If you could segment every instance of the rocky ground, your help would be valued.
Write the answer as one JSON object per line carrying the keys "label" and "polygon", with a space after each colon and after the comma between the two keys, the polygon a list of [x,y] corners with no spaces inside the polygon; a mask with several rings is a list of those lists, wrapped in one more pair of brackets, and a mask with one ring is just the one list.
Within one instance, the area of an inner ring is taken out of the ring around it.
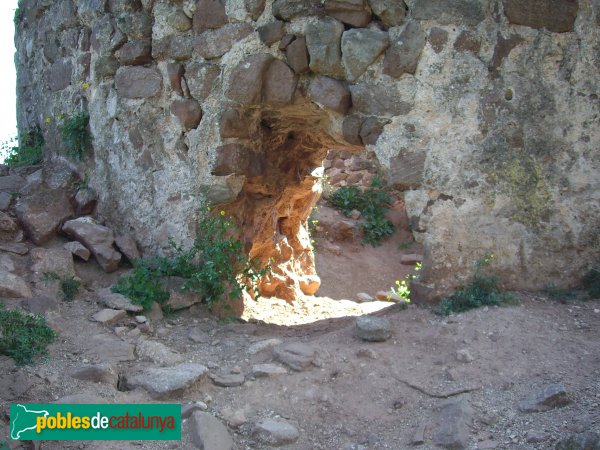
{"label": "rocky ground", "polygon": [[[336,214],[323,205],[315,238],[317,268],[324,282],[318,297],[305,297],[292,304],[272,299],[246,302],[242,321],[221,321],[209,313],[203,305],[195,304],[165,318],[158,310],[142,314],[130,304],[104,290],[128,269],[125,256],[114,272],[104,272],[118,256],[114,247],[98,248],[98,241],[86,241],[94,256],[88,263],[64,250],[65,243],[85,240],[80,232],[70,231],[71,238],[53,228],[49,238],[35,243],[23,237],[22,227],[37,234],[41,226],[32,226],[45,210],[59,211],[59,202],[36,208],[33,195],[26,192],[16,201],[11,196],[2,216],[4,243],[0,245],[0,276],[3,304],[44,314],[60,336],[51,347],[49,359],[34,366],[17,367],[10,358],[0,358],[0,439],[8,440],[9,404],[19,403],[133,403],[152,402],[181,403],[185,420],[182,442],[42,442],[37,448],[55,449],[200,448],[219,450],[267,448],[312,449],[578,449],[599,448],[600,416],[600,303],[573,301],[562,303],[543,294],[515,293],[522,299],[521,306],[477,310],[443,319],[426,308],[377,301],[357,302],[377,294],[411,271],[412,266],[401,264],[403,256],[419,252],[418,245],[408,246],[402,228],[379,249],[363,248],[357,235],[357,220],[332,228]],[[50,271],[79,277],[84,288],[71,303],[61,300],[56,284],[44,280],[43,273]],[[35,186],[35,172],[23,175],[17,182]],[[10,448],[31,448],[29,443],[10,441]],[[392,219],[400,226],[404,218],[392,211]],[[130,251],[122,239],[119,248],[124,255]],[[0,188],[9,181],[0,176]]]}

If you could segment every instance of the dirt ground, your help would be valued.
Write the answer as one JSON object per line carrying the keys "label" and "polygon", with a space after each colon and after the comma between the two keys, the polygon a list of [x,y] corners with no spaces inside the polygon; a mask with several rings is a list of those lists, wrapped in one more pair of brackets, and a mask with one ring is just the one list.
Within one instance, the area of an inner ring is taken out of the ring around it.
{"label": "dirt ground", "polygon": [[[285,419],[299,431],[298,440],[282,448],[303,450],[416,449],[435,449],[435,435],[444,427],[442,411],[447,403],[463,399],[471,411],[466,428],[467,449],[554,449],[559,439],[576,432],[600,430],[600,302],[560,302],[541,294],[517,292],[522,304],[505,308],[484,308],[450,317],[438,317],[429,310],[412,306],[403,310],[386,302],[354,303],[356,293],[383,291],[413,268],[399,263],[402,254],[415,252],[415,248],[400,248],[405,236],[398,235],[375,250],[355,242],[333,242],[322,236],[316,238],[317,266],[323,284],[318,297],[306,297],[293,304],[271,299],[247,302],[243,321],[221,322],[199,306],[153,322],[141,339],[133,330],[137,327],[132,316],[108,327],[89,320],[102,307],[97,303],[96,290],[111,284],[119,274],[106,275],[93,263],[78,263],[75,269],[87,288],[71,303],[59,302],[47,315],[61,336],[51,347],[49,361],[34,366],[16,367],[9,358],[0,359],[0,439],[8,440],[8,410],[11,403],[47,403],[61,399],[75,403],[130,403],[155,402],[144,390],[123,391],[111,384],[77,380],[70,375],[74,369],[93,363],[108,363],[120,373],[153,364],[136,354],[130,361],[116,361],[111,350],[124,343],[135,345],[144,338],[164,344],[187,361],[206,365],[213,373],[231,368],[246,375],[242,386],[218,387],[208,377],[165,403],[203,402],[207,411],[226,423],[236,449],[275,448],[259,442],[252,433],[255,422],[268,417]],[[252,365],[274,362],[273,343],[305,343],[317,350],[312,365],[304,371],[286,370],[286,374],[262,379],[251,376]],[[37,449],[60,449],[195,448],[186,421],[181,442],[42,442]],[[522,413],[517,404],[556,382],[564,385],[570,404],[546,412]],[[364,313],[388,318],[391,324],[392,338],[380,343],[363,342],[356,335],[355,317]],[[29,444],[10,440],[10,448],[31,448]],[[116,325],[130,330],[122,336],[115,335]],[[342,250],[328,251],[333,244]]]}

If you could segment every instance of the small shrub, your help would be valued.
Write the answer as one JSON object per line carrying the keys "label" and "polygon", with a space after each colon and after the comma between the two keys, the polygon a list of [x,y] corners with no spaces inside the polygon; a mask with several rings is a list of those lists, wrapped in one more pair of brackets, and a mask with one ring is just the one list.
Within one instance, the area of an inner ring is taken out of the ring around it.
{"label": "small shrub", "polygon": [[362,226],[365,234],[364,241],[374,247],[379,245],[387,237],[393,234],[394,230],[394,226],[389,220],[385,219],[385,214],[392,200],[391,194],[381,189],[382,183],[378,175],[372,183],[371,187],[362,191],[357,186],[345,186],[340,188],[330,197],[330,201],[333,206],[347,216],[350,216],[352,210],[356,209],[365,217],[366,221]]}
{"label": "small shrub", "polygon": [[552,282],[545,287],[545,291],[549,298],[562,303],[565,303],[576,299],[576,295],[572,290],[559,288]]}
{"label": "small shrub", "polygon": [[142,305],[145,309],[149,309],[154,301],[164,304],[169,297],[169,293],[164,290],[160,281],[162,277],[177,276],[185,279],[182,289],[192,291],[200,295],[210,308],[214,303],[227,298],[232,299],[240,298],[243,291],[258,293],[257,283],[270,272],[270,266],[259,267],[257,262],[249,260],[243,250],[242,243],[236,236],[236,229],[232,221],[225,217],[224,210],[217,215],[210,215],[210,209],[202,205],[198,222],[198,234],[191,248],[186,249],[170,240],[174,254],[172,258],[160,257],[141,259],[136,262],[136,267],[131,275],[121,279],[112,290],[128,297],[134,302]]}
{"label": "small shrub", "polygon": [[407,250],[411,248],[414,242],[415,241],[403,241],[398,244],[398,248],[401,250]]}
{"label": "small shrub", "polygon": [[135,262],[135,267],[130,275],[119,279],[117,283],[112,287],[112,291],[123,295],[129,298],[133,303],[141,305],[145,311],[150,310],[154,302],[164,305],[171,295],[163,289],[160,280],[160,272],[154,270],[147,266],[145,261],[141,259]]}
{"label": "small shrub", "polygon": [[18,6],[15,10],[13,20],[15,26],[17,26],[21,20],[23,16],[23,9],[19,7]]}
{"label": "small shrub", "polygon": [[351,211],[355,209],[361,211],[364,205],[362,194],[358,187],[354,186],[345,186],[340,188],[331,195],[330,200],[331,204],[346,216],[351,216]]}
{"label": "small shrub", "polygon": [[240,298],[243,291],[250,292],[257,292],[257,284],[270,270],[269,266],[259,268],[258,262],[249,260],[243,250],[242,244],[237,235],[237,230],[233,222],[225,216],[225,212],[221,211],[219,215],[210,215],[210,209],[203,205],[198,222],[198,233],[193,245],[190,249],[186,250],[173,244],[175,251],[174,263],[168,274],[182,277],[187,279],[184,288],[200,294],[209,306],[226,297],[230,299]]}
{"label": "small shrub", "polygon": [[586,273],[582,279],[582,283],[587,292],[590,297],[595,299],[600,297],[600,266],[596,266]]}
{"label": "small shrub", "polygon": [[73,301],[75,295],[79,292],[81,284],[79,280],[72,276],[61,278],[54,272],[45,272],[43,275],[43,280],[46,284],[54,282],[59,282],[59,286],[62,296],[62,300],[69,302]]}
{"label": "small shrub", "polygon": [[71,302],[79,291],[81,286],[80,281],[75,278],[71,276],[70,277],[66,277],[60,280],[60,284],[59,284],[62,295],[64,301]]}
{"label": "small shrub", "polygon": [[36,357],[47,355],[47,345],[51,344],[55,339],[57,335],[55,331],[50,328],[43,317],[39,315],[30,315],[19,310],[6,310],[0,302],[0,354],[8,356],[14,359],[17,365],[31,364]]}
{"label": "small shrub", "polygon": [[484,258],[476,262],[475,272],[470,283],[465,286],[459,288],[451,297],[443,299],[435,310],[436,314],[445,316],[454,313],[458,313],[483,306],[499,306],[519,303],[518,299],[511,294],[501,291],[497,277],[483,274],[481,268],[489,264],[494,255],[489,255]]}
{"label": "small shrub", "polygon": [[14,168],[19,167],[39,164],[42,159],[44,140],[43,136],[39,128],[35,128],[21,135],[20,139],[14,138],[2,145],[3,153],[7,154],[4,164]]}
{"label": "small shrub", "polygon": [[377,216],[368,217],[366,222],[362,226],[365,233],[364,240],[367,243],[375,247],[379,246],[384,239],[394,233],[394,227],[392,223],[384,217],[379,215]]}
{"label": "small shrub", "polygon": [[77,114],[65,120],[64,124],[60,128],[61,135],[65,146],[67,155],[80,160],[84,157],[85,153],[91,144],[91,137],[88,126],[89,124],[89,115],[87,111],[82,111]]}

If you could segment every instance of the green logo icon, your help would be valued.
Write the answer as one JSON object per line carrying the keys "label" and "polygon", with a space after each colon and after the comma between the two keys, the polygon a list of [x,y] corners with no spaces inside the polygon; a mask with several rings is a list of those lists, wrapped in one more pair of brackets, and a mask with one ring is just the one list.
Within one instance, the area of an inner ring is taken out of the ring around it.
{"label": "green logo icon", "polygon": [[[14,440],[181,440],[181,409],[180,404],[18,404],[10,406],[10,438]],[[0,440],[0,450],[4,448]]]}

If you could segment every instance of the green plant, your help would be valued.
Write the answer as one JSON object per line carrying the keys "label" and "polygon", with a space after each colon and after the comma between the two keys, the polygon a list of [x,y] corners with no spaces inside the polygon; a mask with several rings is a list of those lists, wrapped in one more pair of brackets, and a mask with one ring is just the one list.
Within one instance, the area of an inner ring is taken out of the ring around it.
{"label": "green plant", "polygon": [[415,241],[403,241],[398,244],[398,248],[401,250],[407,250],[411,248],[414,242]]}
{"label": "green plant", "polygon": [[494,256],[491,254],[475,262],[475,271],[469,284],[461,287],[450,297],[443,299],[434,312],[439,315],[449,315],[452,313],[458,313],[483,306],[499,306],[519,303],[518,299],[511,294],[501,290],[497,276],[482,274],[482,267],[489,265]]}
{"label": "green plant", "polygon": [[170,240],[173,251],[173,257],[157,257],[138,260],[132,274],[120,280],[112,289],[128,297],[133,301],[140,304],[146,309],[150,308],[154,301],[164,304],[169,297],[169,293],[163,289],[161,281],[163,277],[176,276],[185,279],[182,289],[198,293],[209,306],[225,298],[233,299],[241,297],[243,291],[257,293],[257,282],[270,272],[270,265],[259,267],[258,262],[249,260],[243,251],[241,242],[237,236],[237,231],[232,221],[227,218],[224,211],[216,215],[210,213],[210,208],[203,205],[200,210],[196,238],[192,246],[186,249]]}
{"label": "green plant", "polygon": [[65,120],[66,121],[60,128],[61,135],[65,146],[67,155],[80,160],[84,157],[86,150],[91,146],[91,136],[89,130],[89,115],[87,111],[82,111]]}
{"label": "green plant", "polygon": [[391,292],[398,297],[404,299],[405,302],[410,302],[410,289],[407,283],[406,279],[402,280],[396,280],[395,284],[396,286],[391,288]]}
{"label": "green plant", "polygon": [[600,298],[600,266],[596,266],[589,270],[584,276],[582,280],[583,287],[585,288],[588,294],[592,298]]}
{"label": "green plant", "polygon": [[43,317],[39,315],[30,315],[19,310],[6,310],[0,302],[0,354],[8,356],[14,359],[17,365],[31,364],[36,356],[43,356],[47,355],[47,345],[51,344],[55,339],[57,335],[55,331],[50,328]]}
{"label": "green plant", "polygon": [[348,217],[354,209],[359,210],[366,220],[361,226],[365,234],[364,238],[365,242],[375,247],[381,244],[382,240],[393,234],[394,230],[393,224],[385,218],[385,214],[392,200],[391,195],[381,188],[382,182],[380,177],[376,176],[372,182],[371,187],[362,191],[357,186],[345,186],[338,189],[330,198],[330,203]]}
{"label": "green plant", "polygon": [[572,290],[559,288],[553,283],[549,283],[544,289],[549,298],[564,303],[568,302],[576,299],[576,295]]}
{"label": "green plant", "polygon": [[63,300],[69,302],[73,301],[75,295],[79,292],[81,284],[79,280],[71,276],[67,277],[61,279],[59,284],[61,292],[62,292]]}
{"label": "green plant", "polygon": [[44,272],[42,278],[45,284],[47,285],[47,284],[52,282],[59,281],[60,279],[60,277],[54,272]]}
{"label": "green plant", "polygon": [[384,217],[378,216],[368,217],[366,222],[362,226],[365,233],[364,240],[367,243],[375,247],[380,245],[382,240],[394,233],[394,227],[392,223]]}
{"label": "green plant", "polygon": [[21,20],[23,16],[23,12],[25,11],[19,7],[18,6],[15,10],[13,20],[14,25],[17,26]]}
{"label": "green plant", "polygon": [[239,298],[243,291],[250,292],[257,292],[257,283],[270,272],[270,266],[259,267],[258,262],[249,260],[243,250],[242,244],[237,235],[237,230],[232,220],[228,219],[224,211],[214,215],[210,214],[210,208],[202,205],[199,213],[198,232],[197,236],[192,247],[186,250],[172,242],[172,246],[175,250],[175,258],[167,274],[187,278],[183,288],[200,294],[209,306],[225,297],[232,299]]}
{"label": "green plant", "polygon": [[357,186],[342,186],[330,197],[331,204],[346,216],[351,216],[351,211],[355,209],[361,211],[364,204],[364,200],[361,192]]}
{"label": "green plant", "polygon": [[[390,291],[396,296],[403,299],[406,303],[410,303],[411,299],[410,295],[411,293],[409,282],[412,280],[418,279],[419,274],[417,273],[407,275],[403,280],[396,280],[395,287],[390,288]],[[418,262],[415,267],[415,272],[419,272],[422,268],[422,263]]]}
{"label": "green plant", "polygon": [[53,282],[59,282],[59,287],[62,294],[63,300],[69,302],[73,301],[75,295],[79,292],[81,285],[80,281],[73,276],[69,276],[61,278],[59,275],[54,272],[44,272],[43,277],[43,281],[47,284]]}
{"label": "green plant", "polygon": [[125,277],[120,278],[112,288],[113,292],[119,293],[129,298],[133,303],[141,305],[145,311],[151,309],[153,303],[156,302],[164,306],[170,296],[169,292],[163,289],[160,279],[160,272],[151,268],[144,259],[139,259],[134,262],[134,268],[131,274]]}
{"label": "green plant", "polygon": [[5,159],[4,163],[10,167],[19,167],[31,165],[35,165],[41,162],[44,142],[43,136],[38,126],[21,135],[19,139],[14,138],[2,144],[3,153],[7,155]]}

